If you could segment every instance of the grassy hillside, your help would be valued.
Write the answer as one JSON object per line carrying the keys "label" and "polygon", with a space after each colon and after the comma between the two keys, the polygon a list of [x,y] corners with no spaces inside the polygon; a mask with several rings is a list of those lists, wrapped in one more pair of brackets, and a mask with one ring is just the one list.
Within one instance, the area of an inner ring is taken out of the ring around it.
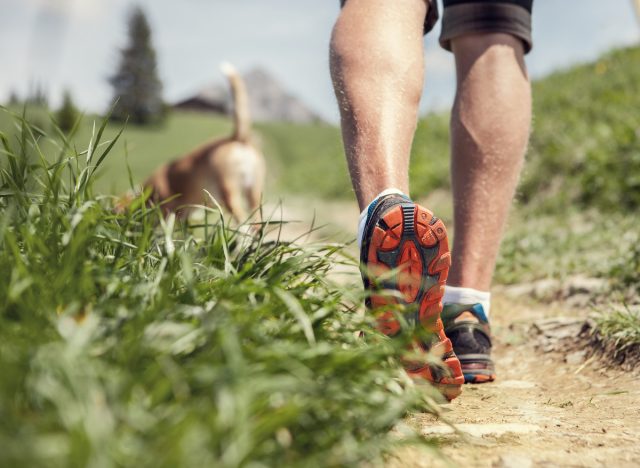
{"label": "grassy hillside", "polygon": [[[347,197],[351,191],[338,128],[332,126],[314,125],[272,124],[256,124],[255,132],[258,143],[263,148],[268,165],[268,193],[278,196],[287,193],[303,192],[333,198]],[[171,113],[165,123],[159,126],[145,127],[128,124],[124,133],[101,168],[95,184],[96,190],[105,193],[120,193],[128,188],[127,160],[136,183],[142,182],[156,168],[163,163],[175,159],[209,139],[227,136],[231,130],[231,124],[227,118],[207,114],[175,111]],[[92,133],[94,122],[100,122],[100,117],[86,115],[71,142],[79,152],[85,150]],[[44,109],[27,109],[27,119],[37,127],[50,134],[54,131],[51,118]],[[15,133],[15,119],[7,112],[0,112],[0,131],[10,134]],[[104,140],[111,140],[124,126],[120,123],[109,123],[105,129]],[[40,144],[47,150],[53,150],[52,143],[43,138]],[[12,112],[20,114],[23,109],[13,108]]]}
{"label": "grassy hillside", "polygon": [[[0,111],[0,129],[3,133],[0,163],[0,285],[0,466],[237,466],[241,465],[336,466],[374,465],[400,442],[389,430],[409,411],[433,411],[427,398],[406,381],[399,369],[407,341],[386,339],[372,329],[372,317],[352,313],[363,297],[328,281],[326,272],[341,256],[335,245],[313,245],[301,248],[263,238],[245,239],[216,220],[197,227],[178,225],[137,204],[124,214],[114,214],[102,193],[123,191],[128,185],[125,154],[138,182],[156,167],[210,137],[229,133],[229,123],[223,118],[175,112],[162,128],[129,127],[94,173],[102,178],[81,177],[109,145],[101,142],[88,165],[84,152],[97,130],[87,118],[71,142],[56,136],[45,111],[29,110],[31,127]],[[528,205],[516,211],[497,267],[497,279],[504,284],[582,274],[611,279],[606,299],[623,300],[629,305],[624,311],[601,315],[599,322],[604,341],[622,349],[640,349],[640,226],[636,214],[639,203],[639,119],[640,48],[611,52],[597,62],[552,75],[534,85],[535,119],[528,165],[521,186],[521,200]],[[351,196],[337,127],[272,124],[257,126],[270,166],[269,194],[302,193],[326,198]],[[411,177],[416,196],[448,185],[448,116],[431,114],[420,122],[413,150]],[[121,126],[108,124],[100,141],[112,140]],[[367,341],[355,338],[361,328],[367,331]]]}
{"label": "grassy hillside", "polygon": [[[93,195],[91,170],[109,162],[101,159],[105,146],[94,140],[94,155],[78,154],[60,137],[42,147],[37,142],[38,131],[23,123],[18,138],[1,138],[4,167],[0,174],[0,319],[0,466],[224,466],[361,466],[367,462],[381,462],[383,455],[402,443],[427,443],[418,435],[401,440],[389,431],[409,411],[433,411],[433,407],[423,390],[418,390],[400,370],[412,338],[390,340],[374,330],[374,318],[354,313],[363,298],[358,294],[328,281],[326,272],[341,259],[339,245],[310,245],[304,248],[264,239],[265,232],[246,237],[224,226],[217,216],[194,227],[168,219],[136,202],[123,214],[113,213],[108,198]],[[365,330],[367,340],[358,339],[358,330]],[[58,157],[56,146],[66,148]]]}
{"label": "grassy hillside", "polygon": [[[119,193],[128,187],[126,172],[126,159],[128,161],[136,181],[143,181],[155,167],[178,156],[204,141],[212,135],[224,135],[230,131],[230,123],[224,118],[188,113],[174,113],[169,115],[166,123],[160,126],[144,127],[128,125],[123,136],[116,145],[100,170],[100,177],[96,182],[96,189],[103,192]],[[85,116],[71,144],[79,151],[85,150],[92,134],[94,122],[100,125],[100,117]],[[41,109],[27,109],[27,116],[29,121],[51,135],[53,130],[50,116]],[[103,140],[108,141],[115,137],[122,128],[122,123],[109,123],[105,129]],[[0,129],[4,130],[17,123],[6,113],[0,113]],[[52,150],[53,143],[45,138],[40,142],[46,153]],[[12,109],[15,113],[20,113],[22,109]]]}
{"label": "grassy hillside", "polygon": [[[353,198],[353,193],[350,183],[339,128],[329,125],[299,125],[283,123],[262,123],[255,126],[256,139],[263,149],[268,165],[268,193],[279,196],[289,193],[298,193],[325,198]],[[163,125],[152,127],[140,127],[128,124],[122,137],[100,171],[100,178],[95,182],[96,189],[104,193],[119,193],[128,188],[126,161],[130,164],[135,182],[141,182],[158,166],[185,153],[208,139],[227,135],[231,128],[228,119],[206,114],[178,111],[171,113]],[[448,186],[448,117],[444,115],[433,115],[420,122],[415,144],[411,171],[415,194],[424,194],[435,188]],[[91,136],[94,121],[100,121],[98,116],[85,116],[72,142],[80,152]],[[51,119],[47,112],[41,109],[26,109],[29,122],[49,133],[53,130]],[[0,131],[12,133],[13,118],[6,112],[0,112]],[[105,130],[105,139],[110,140],[123,128],[121,123],[109,123]],[[20,114],[23,109],[13,108],[14,113]],[[44,148],[51,143],[43,141]]]}
{"label": "grassy hillside", "polygon": [[521,186],[523,202],[531,202],[541,197],[555,203],[575,203],[607,209],[640,209],[640,107],[640,47],[612,51],[594,63],[579,66],[563,72],[556,73],[534,84],[534,125],[526,171]]}
{"label": "grassy hillside", "polygon": [[[634,209],[640,206],[640,107],[640,48],[629,48],[611,52],[595,62],[555,73],[533,84],[534,122],[527,163],[520,187],[520,200],[526,204],[533,202],[546,210],[572,205],[614,209]],[[344,198],[352,196],[338,128],[332,126],[312,125],[264,124],[256,127],[269,164],[268,193],[278,196],[287,193],[302,193],[325,198]],[[158,165],[185,152],[209,138],[227,134],[230,128],[227,119],[202,114],[174,112],[162,127],[141,128],[130,125],[102,171],[103,176],[97,183],[97,190],[118,192],[126,188],[125,157],[127,153],[136,181],[142,180]],[[448,165],[448,117],[447,113],[427,116],[420,121],[414,143],[411,166],[412,193],[416,196],[422,196],[437,188],[448,188],[450,184]],[[92,118],[86,118],[75,140],[78,147],[86,143],[91,132]],[[47,115],[35,111],[34,122],[49,129]],[[105,137],[110,138],[121,128],[117,125],[108,125]],[[0,129],[7,129],[7,117],[0,114]]]}
{"label": "grassy hillside", "polygon": [[[593,63],[576,66],[536,81],[533,85],[533,125],[526,165],[519,189],[520,202],[548,211],[564,211],[570,206],[578,208],[592,207],[610,210],[631,210],[640,208],[640,99],[640,47],[611,51]],[[422,120],[414,144],[411,178],[414,193],[423,194],[436,187],[449,187],[447,115],[432,115]]]}

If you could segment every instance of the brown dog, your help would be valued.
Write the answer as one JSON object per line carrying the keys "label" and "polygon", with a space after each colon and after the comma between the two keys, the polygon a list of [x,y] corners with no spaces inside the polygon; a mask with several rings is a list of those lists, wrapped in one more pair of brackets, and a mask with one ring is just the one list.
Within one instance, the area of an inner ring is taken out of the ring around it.
{"label": "brown dog", "polygon": [[160,167],[144,184],[145,191],[151,189],[150,202],[161,205],[165,214],[172,212],[183,218],[187,217],[193,205],[203,204],[212,206],[205,189],[228,210],[236,222],[242,222],[247,219],[248,213],[256,211],[259,205],[264,184],[265,172],[264,156],[251,141],[251,125],[248,96],[244,82],[233,66],[225,63],[220,67],[230,82],[234,104],[234,133],[229,137],[211,141],[193,150],[183,157]]}

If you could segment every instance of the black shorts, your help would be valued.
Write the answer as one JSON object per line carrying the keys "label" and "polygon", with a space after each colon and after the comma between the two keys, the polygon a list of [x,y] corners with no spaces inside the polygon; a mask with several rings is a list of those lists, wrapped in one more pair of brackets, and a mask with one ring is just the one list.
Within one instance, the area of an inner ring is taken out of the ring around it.
{"label": "black shorts", "polygon": [[[461,35],[475,33],[505,33],[510,34],[522,40],[524,47],[525,53],[530,51],[532,47],[531,20],[531,13],[533,0],[442,0],[444,8],[441,34],[439,40],[442,47],[451,51],[451,40]],[[437,0],[425,0],[429,7],[424,23],[424,29],[425,35],[433,28],[439,17]],[[343,6],[346,0],[340,0]]]}

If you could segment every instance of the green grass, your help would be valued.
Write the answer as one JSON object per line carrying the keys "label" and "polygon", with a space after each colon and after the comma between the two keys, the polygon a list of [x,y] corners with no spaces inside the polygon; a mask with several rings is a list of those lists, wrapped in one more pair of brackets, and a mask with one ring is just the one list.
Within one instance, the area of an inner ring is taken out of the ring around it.
{"label": "green grass", "polygon": [[419,121],[412,148],[410,167],[410,179],[412,196],[417,197],[427,195],[436,189],[450,189],[449,158],[449,114],[430,114]]}
{"label": "green grass", "polygon": [[[433,411],[428,394],[416,389],[399,368],[409,339],[390,340],[374,331],[372,320],[355,313],[362,296],[327,279],[331,266],[343,260],[339,245],[312,245],[303,248],[279,241],[266,241],[264,225],[259,236],[249,238],[230,228],[214,213],[198,225],[180,224],[170,217],[166,220],[138,199],[123,215],[113,212],[111,198],[99,195],[92,183],[104,164],[108,171],[111,127],[98,127],[88,143],[78,144],[80,136],[68,142],[63,135],[50,139],[19,118],[14,136],[1,135],[0,210],[0,354],[0,466],[360,466],[365,462],[376,462],[401,443],[425,441],[416,436],[400,441],[388,431],[410,411]],[[358,330],[366,331],[367,340],[355,337]]]}
{"label": "green grass", "polygon": [[609,278],[617,284],[632,283],[634,278],[638,279],[638,273],[633,271],[632,253],[637,249],[637,234],[640,229],[640,220],[633,214],[612,213],[605,216],[597,210],[583,211],[572,210],[560,215],[554,214],[542,215],[534,209],[521,208],[512,215],[501,249],[496,269],[496,282],[500,284],[510,284],[528,282],[544,279],[557,279],[561,280],[577,275],[592,277]]}
{"label": "green grass", "polygon": [[612,299],[608,306],[602,306],[598,308],[600,313],[596,318],[596,332],[600,343],[613,352],[613,358],[619,362],[627,360],[631,368],[640,361],[640,229],[637,221],[635,231],[617,237],[617,241],[624,244],[623,252],[617,257],[608,273],[611,283]]}
{"label": "green grass", "polygon": [[[159,165],[176,158],[210,138],[230,133],[231,126],[227,119],[215,116],[184,112],[170,114],[163,125],[143,127],[134,125],[127,125],[125,134],[116,144],[109,156],[100,167],[100,178],[95,181],[94,186],[96,192],[118,194],[129,188],[127,173],[127,160],[136,183],[142,183]],[[78,127],[77,131],[70,139],[70,145],[79,152],[86,150],[96,121],[102,120],[94,116],[85,116]],[[27,109],[26,116],[30,122],[48,133],[54,133],[54,127],[46,111],[42,109]],[[10,134],[16,131],[16,121],[8,112],[0,112],[0,131]],[[104,132],[104,138],[111,141],[122,128],[122,123],[107,123]],[[54,150],[52,140],[46,140],[40,143],[47,154]],[[23,109],[13,108],[12,112],[21,113]]]}
{"label": "green grass", "polygon": [[637,210],[640,205],[640,115],[637,111],[640,105],[640,46],[612,51],[595,62],[556,73],[535,83],[533,88],[535,120],[527,166],[520,190],[524,202],[538,205],[545,210],[561,211],[568,205],[596,207],[609,211]]}
{"label": "green grass", "polygon": [[[533,82],[533,124],[526,164],[518,191],[519,202],[543,213],[564,213],[569,207],[622,212],[640,209],[640,114],[637,110],[640,106],[640,46],[611,51],[594,62],[569,68]],[[450,188],[448,161],[449,148],[448,114],[428,115],[421,120],[414,141],[411,166],[412,193],[417,196],[425,195],[436,188]]]}
{"label": "green grass", "polygon": [[[288,194],[300,194],[332,199],[352,199],[354,195],[350,182],[339,129],[331,125],[311,125],[280,123],[260,123],[255,125],[256,140],[264,151],[268,167],[267,196],[276,197]],[[173,111],[162,125],[145,127],[129,124],[124,134],[100,169],[100,178],[94,183],[96,191],[114,194],[121,193],[129,188],[127,177],[127,160],[136,183],[141,183],[160,165],[184,154],[209,139],[229,135],[231,128],[228,118],[193,112]],[[436,188],[448,188],[448,116],[433,114],[420,122],[413,150],[411,174],[415,194],[425,194]],[[85,115],[71,141],[78,151],[85,150],[97,117]],[[53,130],[51,119],[44,109],[27,109],[27,118],[46,133]],[[10,114],[0,111],[0,129],[8,134],[15,132],[15,124]],[[105,129],[105,138],[111,139],[121,130],[121,123],[108,123]],[[23,109],[13,108],[14,113],[21,113]]]}
{"label": "green grass", "polygon": [[606,287],[592,292],[592,304],[589,309],[595,318],[594,342],[617,362],[629,361],[632,368],[640,355],[640,247],[640,221],[635,214],[610,213],[606,215],[594,210],[585,212],[573,211],[567,213],[540,215],[537,206],[515,212],[502,245],[496,269],[495,281],[500,284],[526,283],[544,279],[565,280],[573,276],[596,277],[606,280]]}
{"label": "green grass", "polygon": [[263,141],[264,150],[268,163],[268,177],[272,182],[271,187],[280,194],[302,194],[309,197],[334,198],[354,198],[350,182],[339,129],[329,125],[296,125],[281,123],[258,124],[257,128]]}
{"label": "green grass", "polygon": [[[635,214],[640,206],[640,97],[640,47],[615,50],[594,62],[555,73],[534,83],[534,122],[527,162],[518,193],[519,204],[510,223],[496,271],[496,282],[507,284],[550,278],[562,279],[577,274],[611,279],[613,297],[633,303],[638,296],[640,265],[637,234],[640,230]],[[269,170],[266,198],[303,194],[307,197],[353,199],[338,129],[328,125],[256,124],[256,132],[266,155]],[[173,112],[163,126],[146,128],[130,125],[100,167],[92,190],[96,193],[121,193],[130,186],[126,161],[131,166],[133,182],[141,182],[160,164],[179,156],[207,139],[228,134],[230,127],[227,119],[195,113]],[[448,163],[448,114],[428,115],[420,120],[413,147],[410,173],[413,196],[421,197],[437,189],[448,189],[450,185]],[[92,134],[94,117],[88,116],[81,123],[65,151],[84,152]],[[53,132],[47,113],[40,109],[28,109],[28,119],[46,132]],[[0,112],[0,130],[9,135],[20,135],[20,126],[7,112]],[[61,150],[51,140],[40,138],[40,146],[51,165]],[[102,139],[111,140],[121,130],[118,125],[107,124]],[[22,150],[35,158],[34,149],[24,142]]]}
{"label": "green grass", "polygon": [[[301,125],[274,123],[265,123],[255,125],[256,140],[264,151],[268,166],[268,180],[267,195],[275,197],[288,193],[305,193],[331,198],[344,198],[353,196],[343,155],[339,129],[328,125]],[[231,125],[228,118],[212,115],[192,112],[176,111],[171,113],[162,125],[144,127],[128,124],[124,134],[100,169],[100,177],[94,184],[96,192],[118,194],[128,189],[127,162],[132,172],[135,183],[142,183],[159,165],[177,158],[208,140],[225,136],[231,133]],[[70,143],[79,151],[84,151],[91,135],[94,123],[99,118],[85,115]],[[44,109],[27,109],[27,117],[33,124],[49,133],[53,131],[51,119]],[[15,133],[15,121],[9,113],[0,111],[0,130],[8,134]],[[107,139],[113,138],[121,129],[122,125],[116,122],[107,124],[104,134]],[[12,108],[13,113],[22,113],[22,109]],[[46,149],[51,143],[47,141],[42,144]],[[318,175],[312,178],[309,174]]]}
{"label": "green grass", "polygon": [[621,255],[617,256],[615,261],[608,274],[614,279],[616,288],[627,292],[627,297],[640,296],[640,226],[636,225],[636,229],[633,232],[629,232],[618,237],[618,238],[625,246]]}
{"label": "green grass", "polygon": [[[614,360],[619,356],[627,355],[634,351],[637,353],[640,352],[640,308],[636,307],[632,308],[627,307],[623,307],[608,313],[599,315],[596,319],[596,329],[600,339],[614,351]],[[639,356],[635,355],[636,363]]]}

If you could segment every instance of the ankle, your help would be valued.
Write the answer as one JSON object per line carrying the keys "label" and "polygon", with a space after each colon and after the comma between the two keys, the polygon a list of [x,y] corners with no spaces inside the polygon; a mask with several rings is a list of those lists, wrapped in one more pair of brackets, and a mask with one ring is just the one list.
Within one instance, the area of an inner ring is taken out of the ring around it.
{"label": "ankle", "polygon": [[481,304],[488,319],[490,313],[491,299],[491,293],[488,291],[481,291],[476,289],[457,286],[446,285],[444,294],[442,300],[443,304]]}

